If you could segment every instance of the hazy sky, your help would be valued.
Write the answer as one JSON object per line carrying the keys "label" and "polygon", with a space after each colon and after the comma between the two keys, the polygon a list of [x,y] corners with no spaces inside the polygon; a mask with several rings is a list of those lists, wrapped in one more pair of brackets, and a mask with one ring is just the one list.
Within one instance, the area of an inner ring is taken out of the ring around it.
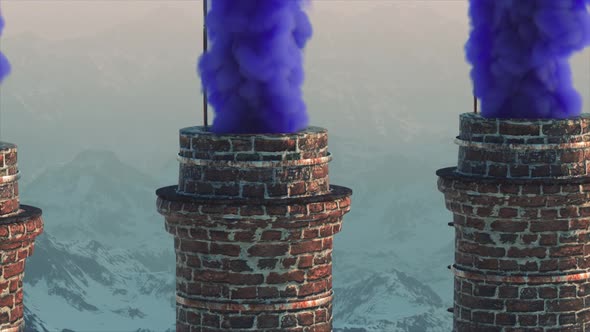
{"label": "hazy sky", "polygon": [[[151,11],[161,8],[182,8],[185,15],[194,17],[196,22],[200,22],[202,2],[197,0],[0,0],[0,9],[6,21],[5,32],[8,36],[30,31],[43,38],[53,40],[66,39],[86,34],[91,34],[126,21],[141,17]],[[409,6],[427,6],[451,19],[464,21],[467,25],[467,1],[455,0],[312,0],[312,6],[310,13],[313,19],[314,11],[330,11],[337,15],[347,17],[363,11],[369,11],[376,7],[387,7],[393,4],[403,3]]]}

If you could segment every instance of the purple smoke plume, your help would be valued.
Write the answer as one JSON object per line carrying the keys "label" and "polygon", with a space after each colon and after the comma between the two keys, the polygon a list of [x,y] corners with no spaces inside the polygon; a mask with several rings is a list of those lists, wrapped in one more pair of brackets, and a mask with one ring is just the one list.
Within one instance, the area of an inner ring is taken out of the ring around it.
{"label": "purple smoke plume", "polygon": [[485,117],[510,118],[565,118],[580,115],[582,107],[581,97],[574,88],[568,59],[575,52],[581,50],[590,43],[590,15],[586,7],[589,0],[470,0],[469,12],[472,26],[471,35],[465,47],[467,59],[473,66],[471,74],[474,85],[474,93],[481,101],[481,115]]}
{"label": "purple smoke plume", "polygon": [[[2,53],[0,50],[0,84],[6,76],[10,73],[10,65],[7,59]],[[4,29],[4,20],[2,16],[0,10],[0,36],[1,38],[3,27]]]}
{"label": "purple smoke plume", "polygon": [[210,131],[217,133],[290,133],[306,128],[309,123],[301,87],[304,79],[302,50],[312,33],[312,27],[303,7],[307,1],[303,0],[258,0],[254,1],[214,0],[206,19],[208,34],[211,46],[207,52],[201,56],[198,67],[203,86],[206,90],[209,103],[215,108],[216,115]]}

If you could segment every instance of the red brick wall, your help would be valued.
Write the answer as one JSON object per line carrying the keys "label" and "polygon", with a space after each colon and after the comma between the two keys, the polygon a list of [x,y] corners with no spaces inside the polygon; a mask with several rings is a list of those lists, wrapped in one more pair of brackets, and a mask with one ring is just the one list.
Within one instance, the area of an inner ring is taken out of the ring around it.
{"label": "red brick wall", "polygon": [[[332,261],[333,235],[340,231],[343,215],[350,210],[350,189],[333,185],[328,187],[328,170],[327,135],[325,129],[313,128],[304,133],[273,135],[212,135],[198,127],[181,130],[181,157],[179,182],[186,190],[176,191],[176,186],[158,189],[158,211],[166,217],[166,231],[173,234],[177,260],[177,331],[332,331]],[[224,186],[235,186],[234,194],[218,190]],[[198,191],[206,182],[212,191]],[[283,187],[283,191],[273,194],[270,188]],[[185,188],[195,184],[194,192]],[[245,153],[252,157],[237,157]],[[224,174],[217,178],[210,174]]]}
{"label": "red brick wall", "polygon": [[34,207],[19,204],[16,159],[16,145],[0,143],[0,331],[22,331],[24,327],[23,313],[24,309],[23,302],[23,281],[26,258],[33,254],[35,237],[43,231],[43,223],[41,217],[41,210]]}
{"label": "red brick wall", "polygon": [[590,119],[584,116],[573,120],[546,120],[540,121],[485,119],[474,114],[461,114],[461,133],[456,141],[460,146],[458,167],[438,170],[438,189],[445,194],[446,207],[453,212],[453,225],[455,229],[455,263],[452,269],[455,275],[454,296],[454,328],[455,332],[472,331],[581,331],[590,327],[590,283],[588,279],[590,272],[590,178],[588,174],[587,161],[590,143]]}
{"label": "red brick wall", "polygon": [[18,179],[17,160],[17,147],[12,144],[0,142],[0,215],[5,215],[18,212],[19,207],[18,186],[17,177]]}
{"label": "red brick wall", "polygon": [[276,198],[297,197],[326,194],[329,190],[328,163],[331,158],[327,150],[327,132],[324,128],[310,127],[305,133],[293,134],[249,135],[214,135],[198,126],[180,129],[180,151],[179,155],[180,165],[178,192],[182,194],[197,195],[201,197],[232,198],[251,197]]}

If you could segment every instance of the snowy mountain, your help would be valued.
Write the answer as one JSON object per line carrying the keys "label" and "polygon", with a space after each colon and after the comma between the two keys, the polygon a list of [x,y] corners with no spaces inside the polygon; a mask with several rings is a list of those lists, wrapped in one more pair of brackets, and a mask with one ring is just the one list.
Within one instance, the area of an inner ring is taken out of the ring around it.
{"label": "snowy mountain", "polygon": [[155,181],[131,166],[122,163],[113,152],[102,150],[87,150],[80,153],[71,161],[63,165],[51,167],[21,190],[21,200],[28,204],[42,207],[46,221],[45,229],[56,237],[58,241],[70,241],[78,239],[93,239],[110,246],[143,248],[145,244],[155,242],[162,245],[159,249],[167,249],[172,240],[164,231],[164,220],[156,211]]}
{"label": "snowy mountain", "polygon": [[[43,322],[33,311],[38,312],[37,311],[35,304],[26,304],[24,311],[25,324],[25,328],[24,332],[49,332],[54,329],[50,327],[47,323]],[[31,310],[30,308],[35,308],[35,309]]]}
{"label": "snowy mountain", "polygon": [[25,303],[28,309],[27,317],[36,330],[68,329],[76,332],[89,331],[118,331],[122,329],[132,331],[141,328],[145,331],[164,331],[174,324],[175,262],[172,237],[164,230],[162,217],[156,212],[153,180],[130,166],[123,164],[112,152],[100,150],[88,150],[80,153],[71,161],[63,165],[51,167],[37,178],[21,192],[22,201],[43,208],[46,231],[36,239],[36,251],[27,261],[25,277]]}
{"label": "snowy mountain", "polygon": [[396,269],[392,269],[386,273],[374,273],[366,278],[360,278],[345,287],[335,287],[335,293],[334,308],[338,310],[334,314],[335,326],[343,331],[347,329],[355,328],[361,331],[380,331],[403,332],[411,331],[434,332],[446,332],[452,329],[451,322],[452,315],[443,308],[441,298],[425,284]]}
{"label": "snowy mountain", "polygon": [[175,306],[174,295],[175,290],[174,259],[168,261],[171,265],[167,271],[152,271],[135,257],[134,253],[128,250],[108,248],[93,240],[64,244],[56,243],[49,233],[37,237],[35,254],[27,260],[25,276],[25,304],[28,309],[26,324],[35,331],[47,330],[52,331],[66,329],[77,332],[92,331],[133,331],[139,328],[152,332],[164,331],[174,325],[175,317],[174,310]]}

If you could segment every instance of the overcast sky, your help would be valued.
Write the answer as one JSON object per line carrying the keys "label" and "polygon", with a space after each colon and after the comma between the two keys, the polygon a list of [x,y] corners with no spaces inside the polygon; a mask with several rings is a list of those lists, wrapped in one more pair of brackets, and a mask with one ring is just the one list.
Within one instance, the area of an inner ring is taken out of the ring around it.
{"label": "overcast sky", "polygon": [[[132,19],[144,16],[148,12],[162,8],[182,8],[185,15],[194,17],[196,22],[200,22],[201,8],[202,2],[197,0],[0,0],[0,9],[6,21],[5,32],[8,36],[30,31],[43,38],[52,40],[69,38],[96,32]],[[448,18],[464,21],[467,25],[467,1],[457,0],[312,0],[312,6],[310,13],[313,19],[314,11],[330,11],[345,17],[360,11],[369,11],[376,7],[387,7],[402,4],[409,6],[426,6],[443,14]]]}

